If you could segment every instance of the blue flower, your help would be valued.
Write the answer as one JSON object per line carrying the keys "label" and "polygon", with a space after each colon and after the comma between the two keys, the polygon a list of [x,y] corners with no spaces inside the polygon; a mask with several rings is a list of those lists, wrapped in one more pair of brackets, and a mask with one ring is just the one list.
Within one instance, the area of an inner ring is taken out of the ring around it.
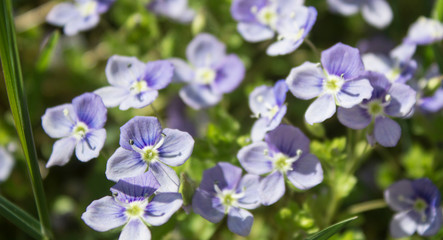
{"label": "blue flower", "polygon": [[249,105],[255,117],[259,118],[258,119],[253,126],[251,132],[251,137],[254,142],[262,140],[267,132],[276,128],[280,124],[282,119],[286,113],[287,107],[284,103],[286,98],[286,94],[288,90],[288,88],[284,80],[279,80],[274,87],[264,86],[266,85],[260,86],[254,89],[249,96]]}
{"label": "blue flower", "polygon": [[112,107],[119,106],[120,110],[126,110],[130,108],[142,108],[147,106],[153,102],[158,96],[158,90],[166,87],[171,82],[173,75],[173,67],[170,62],[163,60],[149,62],[145,64],[134,57],[129,57],[114,55],[108,61],[106,68],[106,76],[111,86],[100,88],[94,92],[100,96],[101,96],[106,107]]}
{"label": "blue flower", "polygon": [[182,198],[180,193],[157,193],[151,200],[151,196],[156,192],[160,185],[151,172],[147,172],[137,177],[122,179],[110,189],[114,196],[107,196],[94,201],[87,207],[86,212],[82,214],[82,219],[88,226],[97,231],[104,232],[122,226],[124,226],[119,238],[119,240],[134,240],[138,239],[151,240],[151,234],[146,224],[154,226],[158,226],[167,222],[170,218],[182,205]]}
{"label": "blue flower", "polygon": [[100,15],[108,10],[115,0],[76,0],[75,3],[66,3],[66,2],[57,4],[48,14],[46,18],[46,21],[51,24],[58,26],[63,26],[65,34],[70,36],[75,35],[80,31],[88,30],[96,26],[99,21]]}
{"label": "blue flower", "polygon": [[300,66],[292,69],[286,80],[289,89],[295,97],[302,99],[311,99],[319,96],[308,108],[305,114],[306,121],[310,124],[319,123],[333,116],[336,110],[336,105],[346,108],[352,107],[371,97],[372,88],[368,80],[361,77],[364,72],[364,66],[360,57],[359,50],[338,42],[336,45],[322,52],[321,61],[323,69],[317,64],[306,62]]}
{"label": "blue flower", "polygon": [[188,0],[153,0],[148,4],[147,8],[156,14],[168,17],[179,22],[184,23],[189,23],[194,19],[195,15],[195,11],[188,7]]}
{"label": "blue flower", "polygon": [[253,222],[253,215],[248,211],[243,209],[254,209],[260,205],[260,201],[258,191],[259,177],[255,175],[247,174],[242,177],[242,169],[226,162],[219,162],[215,167],[205,170],[203,174],[203,178],[193,197],[192,204],[194,212],[211,222],[216,223],[221,221],[226,214],[228,215],[227,223],[230,231],[239,235],[244,236],[249,235]]}
{"label": "blue flower", "polygon": [[273,38],[276,31],[277,35],[277,41],[269,46],[266,53],[271,56],[290,54],[299,47],[312,28],[316,20],[317,12],[315,8],[302,6],[303,1],[285,1],[251,0],[236,0],[232,3],[231,10],[232,17],[239,22],[237,29],[244,39],[250,42],[257,42]]}
{"label": "blue flower", "polygon": [[0,146],[0,183],[6,180],[9,176],[13,168],[14,164],[14,160],[11,154],[4,148]]}
{"label": "blue flower", "polygon": [[52,153],[46,167],[57,165],[61,166],[66,164],[71,157],[75,148],[75,154],[80,161],[85,162],[97,157],[104,144],[106,137],[106,130],[103,128],[107,119],[107,110],[100,97],[92,93],[85,93],[73,99],[72,104],[65,104],[47,109],[45,113],[42,117],[42,126],[45,132],[52,138],[62,138],[55,142]]}
{"label": "blue flower", "polygon": [[178,177],[174,170],[166,165],[178,166],[183,164],[190,156],[193,150],[194,140],[188,133],[173,129],[165,128],[163,130],[157,118],[153,117],[144,117],[138,116],[133,118],[120,128],[120,146],[110,158],[107,164],[106,175],[108,179],[115,181],[123,178],[136,176],[142,174],[148,170],[152,171],[154,175],[160,183],[162,185],[160,191],[167,192],[178,192],[179,181]]}
{"label": "blue flower", "polygon": [[284,176],[286,175],[290,182],[299,189],[304,190],[311,188],[322,182],[323,178],[323,171],[320,163],[316,156],[309,153],[309,147],[310,141],[299,129],[288,125],[281,125],[267,134],[264,141],[256,142],[242,148],[238,153],[237,157],[243,167],[248,173],[260,175],[270,173],[260,181],[260,197],[263,205],[270,205],[278,201],[285,194],[285,185]]}
{"label": "blue flower", "polygon": [[221,100],[223,94],[231,92],[236,89],[243,79],[245,72],[245,68],[243,62],[239,59],[237,55],[233,54],[226,55],[225,45],[210,34],[203,33],[196,36],[189,44],[186,50],[186,54],[191,66],[181,59],[169,59],[174,64],[175,70],[174,81],[188,83],[188,85],[182,88],[179,94],[183,101],[189,106],[195,109],[207,108],[216,104]]}
{"label": "blue flower", "polygon": [[421,17],[409,27],[408,33],[404,41],[411,44],[422,45],[426,45],[434,43],[443,40],[443,24],[437,20]]}
{"label": "blue flower", "polygon": [[393,16],[392,10],[386,0],[327,0],[328,4],[331,11],[336,12],[343,15],[348,16],[356,14],[360,9],[362,12],[363,18],[371,25],[379,29],[387,27],[391,23]]}
{"label": "blue flower", "polygon": [[373,133],[368,133],[368,139],[372,146],[376,142],[386,147],[395,147],[401,135],[401,130],[400,125],[388,117],[409,117],[416,103],[416,92],[410,86],[400,83],[391,83],[384,75],[374,72],[367,72],[364,77],[369,79],[374,90],[371,98],[364,101],[360,104],[350,108],[345,108],[339,107],[337,114],[338,120],[344,125],[353,129],[362,129],[368,127],[374,120]]}
{"label": "blue flower", "polygon": [[415,180],[401,180],[392,184],[389,188],[385,190],[384,195],[385,200],[392,209],[397,212],[391,221],[390,226],[390,232],[392,237],[397,238],[405,237],[413,235],[416,231],[420,236],[431,236],[437,234],[442,225],[442,210],[440,206],[441,200],[440,190],[427,178],[422,178]]}

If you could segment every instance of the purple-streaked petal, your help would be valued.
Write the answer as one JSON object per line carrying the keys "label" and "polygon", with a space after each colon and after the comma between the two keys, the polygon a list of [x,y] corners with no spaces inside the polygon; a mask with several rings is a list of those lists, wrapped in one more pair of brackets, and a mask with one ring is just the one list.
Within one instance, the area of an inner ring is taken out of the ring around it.
{"label": "purple-streaked petal", "polygon": [[216,77],[214,82],[212,85],[213,90],[215,93],[222,94],[231,92],[237,88],[242,81],[244,77],[245,73],[245,68],[243,63],[238,56],[234,54],[230,54],[223,59],[217,67],[216,73]]}
{"label": "purple-streaked petal", "polygon": [[160,140],[161,136],[162,128],[158,119],[154,117],[136,116],[130,120],[120,128],[121,133],[120,136],[120,145],[124,148],[128,150],[132,150],[131,142],[140,149],[142,149],[147,146],[152,146],[156,144]]}
{"label": "purple-streaked petal", "polygon": [[65,25],[63,31],[64,29],[64,33],[68,36],[71,36],[76,35],[79,31],[83,31],[88,30],[96,26],[99,22],[100,18],[98,14],[88,15],[90,16],[85,17],[79,14],[70,19]]}
{"label": "purple-streaked petal", "polygon": [[329,118],[333,116],[336,110],[336,106],[334,97],[330,94],[324,94],[318,98],[312,103],[310,105],[307,110],[305,114],[305,119],[309,124],[320,123]]}
{"label": "purple-streaked petal", "polygon": [[372,0],[370,1],[365,1],[362,7],[362,14],[365,20],[371,25],[375,27],[380,29],[384,28],[390,24],[392,20],[393,16],[392,10],[389,4],[384,0]]}
{"label": "purple-streaked petal", "polygon": [[74,98],[72,102],[72,106],[79,120],[86,124],[90,128],[94,128],[96,129],[103,128],[106,122],[107,118],[107,110],[101,98],[97,95],[93,93],[86,93]]}
{"label": "purple-streaked petal", "polygon": [[9,152],[7,152],[7,150],[0,146],[0,182],[2,182],[6,180],[9,176],[11,172],[14,165],[14,161],[13,158]]}
{"label": "purple-streaked petal", "polygon": [[139,219],[131,219],[125,226],[122,231],[119,237],[119,240],[133,240],[138,239],[149,240],[151,239],[151,235],[150,231],[146,225]]}
{"label": "purple-streaked petal", "polygon": [[280,106],[284,104],[286,98],[286,94],[288,91],[288,87],[284,79],[277,81],[273,88],[274,93],[277,105]]}
{"label": "purple-streaked petal", "polygon": [[187,132],[183,132],[175,129],[169,129],[167,128],[163,130],[164,137],[164,141],[162,146],[158,149],[159,153],[159,157],[160,161],[168,165],[173,166],[178,166],[183,164],[191,155],[193,150],[194,144],[194,139]]}
{"label": "purple-streaked petal", "polygon": [[384,198],[387,203],[393,210],[398,211],[405,211],[413,208],[413,203],[415,199],[416,195],[410,180],[401,180],[394,183],[387,188],[384,193]]}
{"label": "purple-streaked petal", "polygon": [[149,166],[149,171],[153,171],[152,172],[157,179],[161,186],[158,190],[158,192],[178,192],[180,183],[179,179],[175,171],[171,168],[162,163],[158,162],[152,162]]}
{"label": "purple-streaked petal", "polygon": [[259,188],[259,178],[261,178],[257,175],[251,174],[247,174],[245,175],[244,175],[239,184],[237,188],[237,192],[243,192],[244,190],[244,196],[238,200],[238,203],[239,207],[247,209],[254,209],[258,207],[261,203],[260,201]]}
{"label": "purple-streaked petal", "polygon": [[385,108],[385,112],[391,116],[400,117],[404,117],[411,111],[414,106],[416,102],[416,91],[409,86],[405,84],[397,83],[393,83],[388,93],[391,97],[390,104]]}
{"label": "purple-streaked petal", "polygon": [[85,162],[98,157],[101,150],[102,149],[106,139],[106,130],[102,128],[103,129],[94,130],[87,133],[84,138],[79,141],[78,142],[76,146],[76,156],[80,161]]}
{"label": "purple-streaked petal", "polygon": [[140,154],[134,151],[129,150],[119,147],[109,159],[107,163],[106,172],[106,176],[109,180],[116,181],[123,178],[128,177],[132,177],[137,176],[142,174],[146,171],[147,167],[147,163],[142,160]]}
{"label": "purple-streaked petal", "polygon": [[50,157],[46,165],[47,168],[51,167],[55,165],[62,166],[66,164],[70,159],[74,151],[75,145],[76,147],[77,142],[76,138],[72,137],[67,137],[59,140],[54,143],[53,149]]}
{"label": "purple-streaked petal", "polygon": [[146,222],[154,226],[158,226],[163,224],[167,222],[174,213],[181,208],[183,202],[182,197],[180,193],[175,193],[169,192],[167,193],[158,193],[149,203],[145,210],[145,213],[143,217]]}
{"label": "purple-streaked petal", "polygon": [[327,0],[328,5],[331,11],[339,13],[346,16],[352,15],[357,13],[363,1],[361,0]]}
{"label": "purple-streaked petal", "polygon": [[381,145],[385,147],[392,147],[396,146],[398,141],[399,141],[401,134],[401,129],[398,123],[388,117],[380,116],[375,119],[374,130],[374,136],[377,142]]}
{"label": "purple-streaked petal", "polygon": [[429,223],[423,224],[418,224],[417,229],[417,233],[422,236],[432,236],[436,234],[440,231],[441,228],[443,223],[442,220],[443,216],[442,215],[442,211],[441,207],[437,207],[439,208],[433,209],[435,212],[435,216],[434,214],[430,220],[429,218]]}
{"label": "purple-streaked petal", "polygon": [[260,181],[260,198],[263,205],[267,206],[272,204],[276,202],[284,195],[285,191],[285,184],[283,174],[277,171],[273,173],[272,173],[264,178]]}
{"label": "purple-streaked petal", "polygon": [[369,114],[366,109],[364,109],[357,105],[353,107],[349,108],[345,108],[339,107],[337,110],[337,117],[341,124],[342,124],[347,127],[354,129],[363,129],[367,127],[371,122],[373,118]]}
{"label": "purple-streaked petal", "polygon": [[200,184],[199,188],[209,193],[215,193],[214,187],[216,183],[221,190],[226,189],[232,190],[236,188],[241,178],[242,169],[231,164],[226,162],[219,162],[216,166],[211,168],[204,171],[202,180]]}
{"label": "purple-streaked petal", "polygon": [[393,218],[390,223],[390,233],[392,237],[397,238],[405,237],[410,236],[416,231],[417,227],[417,223],[409,216],[408,211],[402,211],[404,212],[397,213]]}
{"label": "purple-streaked petal", "polygon": [[351,79],[358,77],[362,74],[364,70],[364,66],[359,53],[359,49],[351,47],[342,43],[338,43],[333,46],[323,51],[321,55],[321,62],[323,66],[327,71],[331,75],[342,77],[346,80]]}
{"label": "purple-streaked petal", "polygon": [[119,109],[124,111],[130,108],[141,108],[145,107],[149,105],[156,99],[158,95],[158,91],[156,90],[147,90],[149,91],[142,92],[136,95],[131,95],[126,98],[120,105]]}
{"label": "purple-streaked petal", "polygon": [[223,205],[218,202],[214,195],[200,189],[196,189],[192,202],[193,211],[212,223],[216,223],[221,221],[225,214],[225,210]]}
{"label": "purple-streaked petal", "polygon": [[51,24],[54,25],[59,26],[63,26],[69,22],[70,20],[74,18],[80,14],[77,9],[75,5],[71,3],[60,3],[53,7],[46,17],[46,21]]}
{"label": "purple-streaked petal", "polygon": [[232,17],[236,20],[240,22],[249,22],[256,21],[256,17],[254,13],[251,10],[256,7],[258,9],[259,9],[267,4],[267,0],[234,0],[231,6],[231,11]]}
{"label": "purple-streaked petal", "polygon": [[120,87],[124,87],[128,88],[138,77],[142,76],[145,68],[145,64],[137,59],[136,57],[130,57],[124,56],[114,55],[109,58],[106,67],[106,75],[109,83],[114,86]]}
{"label": "purple-streaked petal", "polygon": [[232,232],[241,236],[248,236],[250,232],[253,222],[254,219],[252,214],[246,210],[234,207],[233,207],[229,210],[227,222],[229,230]]}
{"label": "purple-streaked petal", "polygon": [[304,153],[308,153],[309,151],[310,140],[304,135],[302,131],[299,129],[290,125],[281,125],[266,135],[265,140],[270,149],[275,152],[280,152],[290,157],[293,157],[297,155],[298,150],[300,150]]}
{"label": "purple-streaked petal", "polygon": [[[44,130],[50,137],[54,138],[58,138],[65,137],[71,135],[71,131],[74,126],[74,121],[76,121],[77,117],[73,108],[71,104],[65,104],[46,109],[45,113],[42,117],[42,126]],[[65,113],[69,114],[66,117]]]}
{"label": "purple-streaked petal", "polygon": [[115,201],[113,197],[107,196],[100,199],[94,201],[88,206],[86,210],[82,215],[82,220],[90,227],[95,230],[100,232],[104,232],[121,226],[125,224],[128,218],[125,214],[125,208],[121,206]]}
{"label": "purple-streaked petal", "polygon": [[172,63],[166,60],[160,60],[156,61],[148,62],[145,67],[143,74],[141,78],[147,82],[148,88],[157,90],[165,88],[171,81],[173,76],[174,70]]}
{"label": "purple-streaked petal", "polygon": [[337,93],[336,98],[339,106],[346,108],[352,107],[360,103],[365,99],[370,99],[372,95],[373,88],[370,83],[367,79],[359,79],[355,80],[346,81],[343,85],[340,91]]}
{"label": "purple-streaked petal", "polygon": [[131,202],[135,200],[143,201],[145,198],[149,198],[160,186],[159,182],[151,172],[147,172],[142,174],[132,177],[121,179],[111,188],[111,192],[117,197],[120,202]]}
{"label": "purple-streaked petal", "polygon": [[287,177],[292,184],[299,189],[304,190],[309,189],[317,185],[323,181],[323,170],[319,161],[317,157],[311,154],[306,154],[299,159],[294,162],[292,166],[293,170],[287,171]]}
{"label": "purple-streaked petal", "polygon": [[292,69],[289,75],[286,79],[287,84],[289,89],[294,96],[301,99],[310,99],[315,97],[319,95],[323,90],[323,79],[325,78],[322,70],[319,65],[310,62],[306,62],[298,67]]}
{"label": "purple-streaked petal", "polygon": [[181,59],[176,58],[172,58],[167,60],[172,63],[174,68],[174,74],[172,80],[172,82],[178,83],[179,82],[189,82],[193,80],[194,76],[194,71],[188,64],[188,63]]}
{"label": "purple-streaked petal", "polygon": [[272,162],[270,158],[265,154],[268,149],[267,143],[263,142],[256,142],[244,147],[238,152],[237,157],[240,163],[245,170],[250,173],[259,175],[267,173],[272,171]]}
{"label": "purple-streaked petal", "polygon": [[107,108],[111,107],[115,107],[121,104],[125,99],[129,97],[130,93],[127,89],[118,87],[110,86],[106,87],[104,87],[97,90],[93,92],[101,97],[104,104]]}
{"label": "purple-streaked petal", "polygon": [[440,207],[441,199],[441,195],[439,189],[434,185],[430,179],[426,178],[422,178],[412,181],[412,186],[416,194],[428,203],[431,208],[436,208]]}
{"label": "purple-streaked petal", "polygon": [[209,67],[217,64],[222,61],[225,56],[225,45],[212,35],[205,33],[201,33],[194,38],[189,44],[186,50],[186,54],[187,58],[191,64],[195,67]]}
{"label": "purple-streaked petal", "polygon": [[182,100],[189,106],[196,110],[209,107],[214,105],[218,103],[221,99],[222,95],[212,92],[208,87],[200,85],[195,84],[192,84],[185,86],[180,90],[179,94]]}
{"label": "purple-streaked petal", "polygon": [[240,22],[237,27],[238,32],[239,32],[244,39],[249,42],[258,42],[273,38],[274,36],[274,31],[268,27],[259,23],[250,23]]}

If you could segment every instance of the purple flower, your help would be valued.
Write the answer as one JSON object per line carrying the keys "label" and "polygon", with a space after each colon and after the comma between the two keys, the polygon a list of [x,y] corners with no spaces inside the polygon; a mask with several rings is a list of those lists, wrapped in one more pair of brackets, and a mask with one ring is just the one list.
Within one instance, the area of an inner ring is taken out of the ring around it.
{"label": "purple flower", "polygon": [[263,85],[258,87],[253,90],[249,96],[249,105],[255,117],[259,118],[258,119],[253,126],[251,132],[251,137],[254,142],[262,140],[267,132],[276,128],[280,123],[287,111],[287,107],[284,103],[286,98],[286,94],[288,90],[285,80],[280,80],[272,87]]}
{"label": "purple flower", "polygon": [[404,41],[411,44],[426,45],[443,40],[443,24],[437,20],[421,17],[409,27],[407,36]]}
{"label": "purple flower", "polygon": [[53,25],[60,26],[64,26],[64,33],[69,36],[76,35],[79,31],[83,31],[88,30],[96,26],[99,21],[100,15],[108,10],[115,0],[76,0],[75,3],[67,3],[65,2],[57,4],[48,14],[46,18],[47,22]]}
{"label": "purple flower", "polygon": [[242,148],[239,152],[237,156],[242,166],[248,173],[260,175],[270,173],[260,181],[260,197],[263,205],[270,205],[278,201],[285,194],[285,182],[284,177],[285,175],[292,184],[299,189],[304,190],[311,188],[322,182],[323,178],[323,170],[317,157],[309,153],[309,147],[310,141],[298,128],[287,125],[281,125],[267,134],[264,141],[256,142]]}
{"label": "purple flower", "polygon": [[[418,93],[419,91],[419,99],[417,104],[420,108],[426,112],[434,113],[437,112],[443,108],[443,91],[442,78],[437,64],[433,64],[428,70],[425,77],[418,82],[419,88]],[[427,94],[428,91],[431,94]]]}
{"label": "purple flower", "polygon": [[9,176],[13,168],[14,164],[14,160],[11,154],[4,148],[0,146],[0,183],[6,180]]}
{"label": "purple flower", "polygon": [[356,14],[358,11],[362,11],[363,18],[371,25],[379,29],[387,27],[391,23],[393,16],[392,10],[388,3],[384,0],[327,0],[328,4],[331,11],[338,13],[342,15],[348,16]]}
{"label": "purple flower", "polygon": [[311,99],[319,96],[308,108],[305,114],[306,121],[310,124],[323,122],[334,114],[336,110],[336,105],[346,108],[350,108],[360,103],[364,99],[371,98],[372,88],[368,80],[361,77],[364,72],[364,67],[358,49],[337,42],[337,44],[321,53],[321,61],[323,69],[317,64],[306,62],[300,66],[292,69],[286,80],[289,89],[295,97],[302,99]]}
{"label": "purple flower", "polygon": [[373,132],[368,135],[369,142],[373,145],[375,141],[386,147],[395,147],[401,135],[401,129],[398,123],[388,117],[407,117],[414,107],[416,100],[416,93],[410,86],[400,83],[391,83],[384,75],[374,72],[367,72],[366,76],[370,81],[374,90],[371,98],[362,102],[362,103],[351,108],[338,108],[337,116],[339,121],[344,125],[353,129],[362,129],[368,127],[374,120]]}
{"label": "purple flower", "polygon": [[195,16],[195,10],[188,8],[188,0],[153,0],[148,4],[147,8],[156,14],[168,17],[179,22],[184,23],[188,23],[192,21]]}
{"label": "purple flower", "polygon": [[170,218],[182,205],[182,198],[180,193],[157,193],[151,200],[151,196],[159,189],[160,185],[151,172],[147,172],[137,177],[122,179],[110,189],[114,196],[107,196],[94,201],[87,207],[86,212],[82,214],[82,219],[88,226],[97,231],[104,232],[122,226],[124,226],[119,238],[119,240],[133,240],[138,239],[151,240],[151,234],[146,224],[154,226],[158,226],[167,222]]}
{"label": "purple flower", "polygon": [[47,109],[45,113],[42,117],[42,126],[45,132],[52,138],[62,138],[55,142],[52,153],[46,167],[57,165],[61,166],[66,164],[71,157],[75,148],[75,154],[80,161],[85,162],[97,157],[104,144],[106,137],[106,131],[104,128],[107,118],[107,110],[100,97],[92,93],[85,93],[73,99],[72,104],[65,104]]}
{"label": "purple flower", "polygon": [[401,180],[392,184],[389,188],[385,190],[384,195],[385,200],[392,209],[397,212],[391,221],[390,226],[390,232],[392,237],[399,238],[410,236],[416,232],[422,236],[431,236],[437,234],[442,225],[442,210],[440,206],[441,198],[440,192],[436,186],[427,178],[423,178],[415,180]]}
{"label": "purple flower", "polygon": [[111,86],[100,88],[94,92],[100,96],[101,96],[106,107],[113,107],[118,106],[122,110],[126,110],[130,108],[142,108],[147,106],[153,102],[158,96],[158,90],[165,88],[171,81],[173,76],[173,66],[170,62],[163,60],[149,62],[145,64],[134,57],[129,57],[114,55],[108,61],[106,68],[106,76]]}
{"label": "purple flower", "polygon": [[165,128],[163,130],[157,118],[153,117],[144,117],[138,116],[133,118],[120,128],[120,146],[110,158],[107,164],[106,175],[108,179],[115,181],[123,178],[136,176],[142,174],[148,170],[152,171],[154,175],[160,183],[162,185],[160,191],[167,192],[178,192],[179,181],[178,177],[174,170],[166,165],[178,166],[183,164],[190,156],[193,150],[194,140],[188,133],[173,129]]}
{"label": "purple flower", "polygon": [[258,191],[259,181],[259,177],[255,175],[247,174],[242,177],[242,169],[226,162],[219,162],[215,167],[205,170],[203,174],[203,178],[193,197],[192,204],[194,212],[200,215],[204,218],[213,223],[220,222],[227,213],[228,217],[227,222],[230,231],[239,235],[244,236],[249,235],[253,222],[253,214],[243,209],[254,209],[260,205],[260,201]]}
{"label": "purple flower", "polygon": [[[187,132],[192,136],[196,136],[197,130],[194,119],[195,118],[191,119],[188,115],[186,111],[186,107],[185,103],[181,100],[179,96],[175,96],[170,101],[167,108],[167,123],[166,125],[170,128],[172,128]],[[205,121],[203,116],[196,116],[198,120],[198,124],[201,126]]]}
{"label": "purple flower", "polygon": [[273,38],[276,31],[277,35],[277,41],[269,46],[266,53],[271,56],[284,55],[292,52],[298,48],[312,28],[316,20],[317,12],[315,8],[311,7],[306,7],[302,5],[304,1],[297,0],[293,1],[251,0],[236,0],[232,3],[231,10],[232,17],[239,22],[237,29],[244,39],[250,42],[257,42]]}
{"label": "purple flower", "polygon": [[187,58],[191,64],[189,65],[184,61],[180,59],[169,59],[174,64],[175,70],[174,80],[177,82],[184,82],[189,84],[181,89],[179,94],[183,101],[189,106],[195,109],[207,108],[216,104],[221,100],[223,94],[231,92],[236,89],[243,79],[245,73],[245,69],[244,65],[237,55],[233,54],[226,55],[225,45],[210,34],[203,33],[196,36],[189,44],[186,51]]}

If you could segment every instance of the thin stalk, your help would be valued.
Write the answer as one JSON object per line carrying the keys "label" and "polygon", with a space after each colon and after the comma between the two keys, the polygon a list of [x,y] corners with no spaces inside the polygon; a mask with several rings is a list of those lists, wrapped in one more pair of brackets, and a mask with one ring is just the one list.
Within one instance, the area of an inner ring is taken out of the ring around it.
{"label": "thin stalk", "polygon": [[357,204],[354,205],[348,208],[347,212],[351,215],[356,215],[361,213],[364,212],[387,207],[387,204],[385,200],[383,199],[377,199],[379,200],[374,200]]}
{"label": "thin stalk", "polygon": [[26,160],[33,193],[41,226],[41,232],[45,239],[50,237],[50,224],[42,180],[39,169],[36,151],[28,109],[23,83],[14,25],[12,14],[12,7],[11,0],[2,0],[0,4],[0,54],[9,101],[15,124],[24,153]]}

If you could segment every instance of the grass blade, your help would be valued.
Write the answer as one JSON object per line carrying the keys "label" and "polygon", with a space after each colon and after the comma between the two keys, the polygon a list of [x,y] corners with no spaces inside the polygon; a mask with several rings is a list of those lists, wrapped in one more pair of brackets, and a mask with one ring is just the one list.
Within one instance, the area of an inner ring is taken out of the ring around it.
{"label": "grass blade", "polygon": [[37,210],[40,221],[42,235],[47,238],[50,234],[50,225],[45,196],[41,177],[37,160],[37,156],[33,136],[24,88],[16,40],[14,24],[12,14],[12,7],[11,0],[2,0],[0,3],[0,55],[8,97],[15,124],[26,160]]}
{"label": "grass blade", "polygon": [[37,61],[36,68],[37,72],[42,72],[46,71],[49,66],[50,62],[55,51],[55,47],[56,47],[60,37],[60,32],[57,30],[50,35],[46,44],[43,48]]}
{"label": "grass blade", "polygon": [[333,236],[335,234],[342,229],[345,225],[354,220],[357,219],[357,216],[350,218],[335,224],[328,227],[306,238],[306,240],[326,240]]}

